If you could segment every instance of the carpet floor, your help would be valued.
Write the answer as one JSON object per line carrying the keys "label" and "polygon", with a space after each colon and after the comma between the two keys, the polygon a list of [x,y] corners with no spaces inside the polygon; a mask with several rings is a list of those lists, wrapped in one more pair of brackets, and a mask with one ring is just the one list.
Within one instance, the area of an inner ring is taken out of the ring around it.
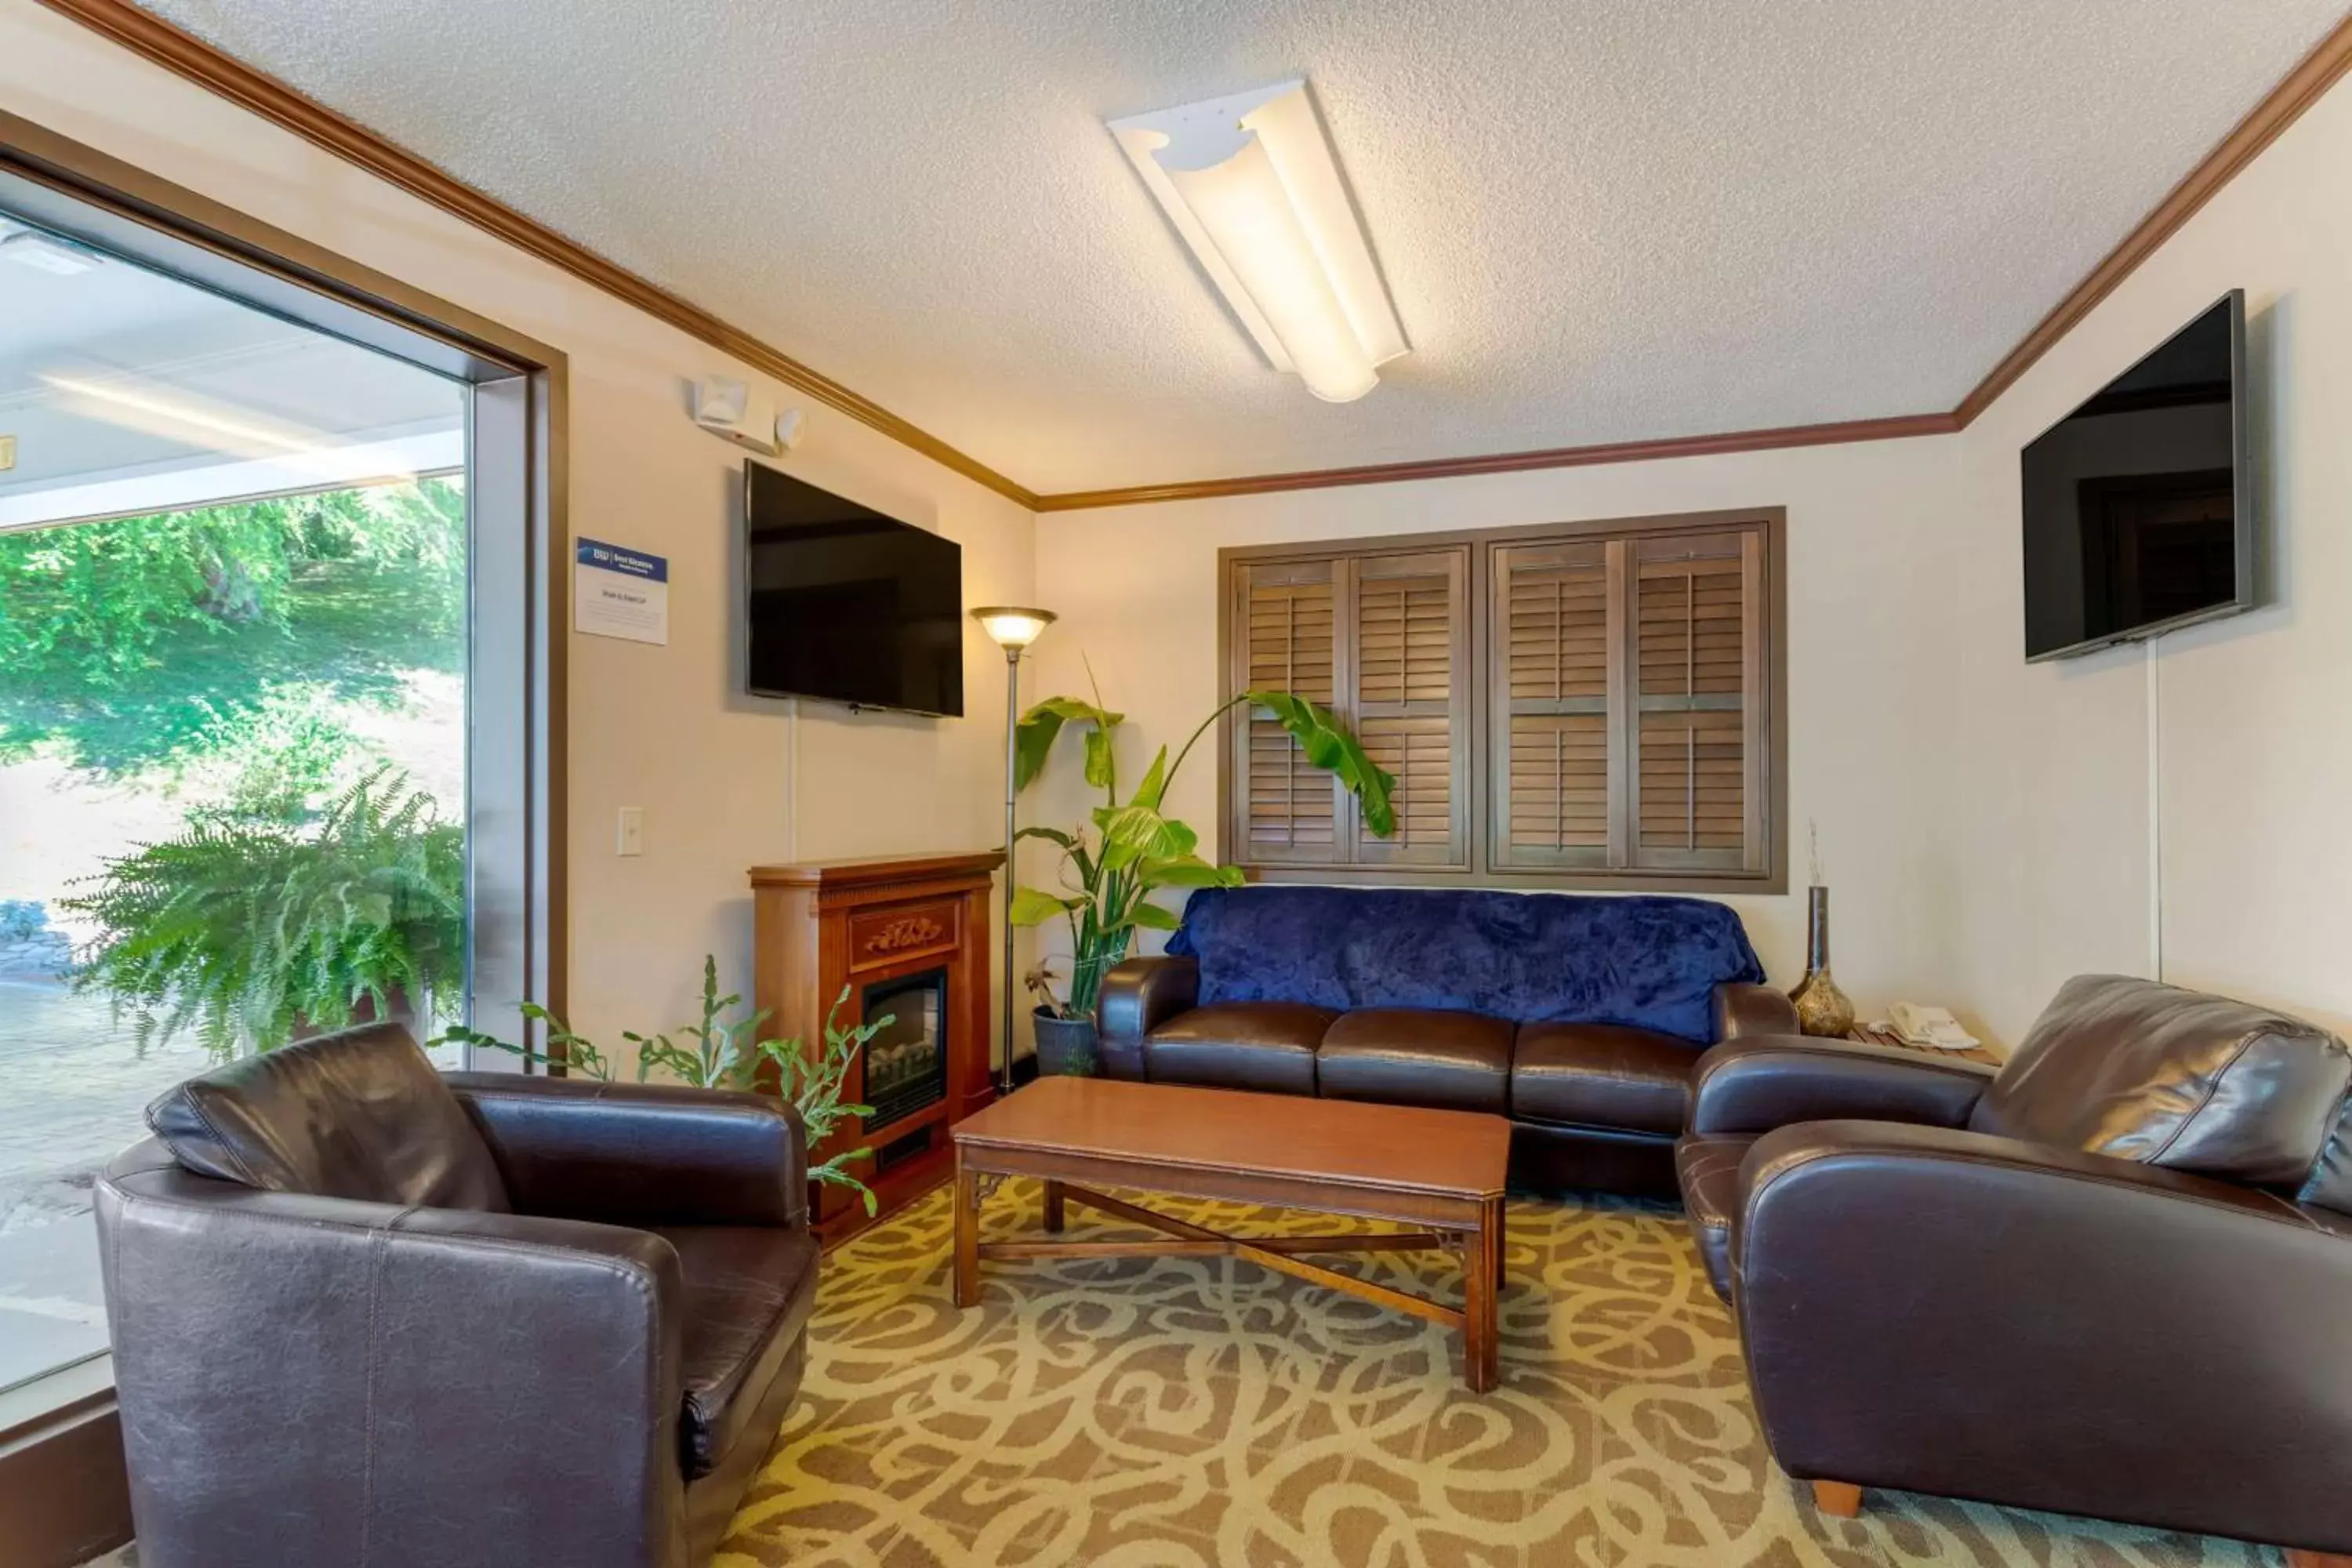
{"label": "carpet floor", "polygon": [[[1619,1565],[2046,1564],[2053,1568],[2202,1568],[2277,1563],[2277,1553],[2240,1543],[1895,1493],[1872,1493],[1863,1520],[1825,1520],[1768,1458],[1746,1388],[1733,1322],[1709,1289],[1679,1215],[1660,1206],[1511,1202],[1499,1389],[1478,1397],[1461,1385],[1454,1337],[1416,1320],[1234,1259],[1029,1260],[982,1265],[982,1305],[959,1313],[949,1295],[950,1201],[943,1190],[826,1258],[803,1396],[735,1521],[718,1568],[823,1564],[887,1568],[1615,1568]],[[1227,1232],[1329,1230],[1329,1218],[1155,1197],[1150,1205]],[[1450,1300],[1459,1274],[1442,1254],[1364,1255],[1340,1266]],[[1035,1234],[1037,1188],[1011,1182],[987,1204],[987,1235]],[[1074,1204],[1072,1235],[1120,1228]]]}

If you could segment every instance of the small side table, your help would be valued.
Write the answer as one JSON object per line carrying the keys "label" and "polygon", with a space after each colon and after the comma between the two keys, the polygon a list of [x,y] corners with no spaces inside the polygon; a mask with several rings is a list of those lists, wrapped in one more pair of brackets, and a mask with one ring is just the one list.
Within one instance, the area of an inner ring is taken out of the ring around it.
{"label": "small side table", "polygon": [[1945,1050],[1912,1043],[1904,1039],[1891,1029],[1858,1023],[1847,1031],[1845,1037],[1852,1041],[1914,1051],[1926,1056],[1970,1061],[1999,1068],[2005,1058],[1981,1044],[1965,1050]]}

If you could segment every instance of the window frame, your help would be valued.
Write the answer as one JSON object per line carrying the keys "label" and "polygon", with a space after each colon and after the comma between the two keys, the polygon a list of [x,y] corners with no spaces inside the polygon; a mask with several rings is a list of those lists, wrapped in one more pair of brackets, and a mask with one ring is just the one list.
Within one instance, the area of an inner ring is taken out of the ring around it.
{"label": "window frame", "polygon": [[[1218,552],[1217,672],[1221,701],[1239,693],[1235,646],[1244,568],[1291,563],[1330,562],[1336,584],[1351,581],[1353,559],[1466,548],[1470,557],[1465,581],[1467,647],[1468,865],[1443,867],[1354,861],[1337,852],[1330,860],[1312,863],[1251,862],[1237,820],[1237,736],[1247,721],[1236,708],[1219,725],[1217,830],[1223,858],[1240,864],[1255,881],[1315,884],[1372,883],[1653,893],[1784,894],[1789,887],[1786,508],[1776,506],[1573,520],[1478,529],[1406,532],[1221,548]],[[1759,869],[1499,866],[1492,809],[1496,796],[1491,645],[1496,553],[1502,547],[1720,533],[1731,530],[1754,530],[1761,539],[1759,711],[1748,725],[1764,746],[1758,808],[1764,865]],[[1335,593],[1335,637],[1344,647],[1353,640],[1352,612]],[[1339,685],[1338,710],[1353,727],[1352,691]]]}
{"label": "window frame", "polygon": [[[467,790],[470,1021],[499,1037],[546,1043],[518,1006],[526,996],[562,1012],[567,966],[566,811],[567,362],[562,352],[16,115],[0,110],[0,205],[48,228],[278,317],[441,374],[469,386]],[[55,1536],[36,1535],[27,1551],[104,1551],[130,1538],[108,1351],[17,1386],[0,1404],[0,1518],[35,1514],[29,1500],[54,1497],[56,1470],[67,1461],[90,1482],[68,1510],[47,1510]],[[515,1059],[492,1052],[480,1068],[520,1071]],[[485,614],[493,600],[522,614]]]}

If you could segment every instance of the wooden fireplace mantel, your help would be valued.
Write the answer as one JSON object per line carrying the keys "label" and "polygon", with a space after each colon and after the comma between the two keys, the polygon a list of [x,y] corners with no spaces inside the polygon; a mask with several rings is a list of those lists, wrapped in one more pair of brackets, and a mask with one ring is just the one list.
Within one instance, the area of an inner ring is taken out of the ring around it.
{"label": "wooden fireplace mantel", "polygon": [[[826,1014],[847,987],[841,1020],[847,1026],[862,1020],[867,990],[937,973],[944,975],[945,996],[940,1019],[946,1061],[944,1092],[938,1100],[877,1125],[848,1127],[810,1155],[814,1162],[842,1150],[863,1147],[876,1152],[849,1169],[877,1192],[882,1217],[947,1179],[953,1163],[948,1130],[993,1099],[991,1061],[990,897],[1002,850],[879,857],[754,867],[748,873],[755,901],[755,1005],[769,1011],[766,1031],[821,1043]],[[811,1192],[818,1235],[829,1244],[869,1223],[854,1193],[820,1185]],[[845,1086],[848,1100],[868,1101],[863,1056]]]}

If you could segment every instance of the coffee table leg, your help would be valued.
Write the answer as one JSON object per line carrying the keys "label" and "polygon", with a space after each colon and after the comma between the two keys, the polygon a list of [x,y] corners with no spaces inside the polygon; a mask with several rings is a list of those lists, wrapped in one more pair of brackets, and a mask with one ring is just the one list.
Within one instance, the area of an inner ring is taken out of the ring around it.
{"label": "coffee table leg", "polygon": [[978,1212],[980,1201],[978,1173],[965,1166],[961,1152],[958,1149],[955,1171],[952,1282],[953,1304],[961,1310],[976,1304],[978,1298]]}
{"label": "coffee table leg", "polygon": [[1483,1204],[1480,1227],[1465,1238],[1465,1375],[1471,1391],[1483,1394],[1494,1388],[1498,1377],[1496,1298],[1503,1231],[1502,1205],[1498,1198]]}
{"label": "coffee table leg", "polygon": [[1043,1226],[1047,1233],[1062,1233],[1065,1228],[1065,1205],[1064,1184],[1056,1179],[1047,1178],[1043,1181]]}
{"label": "coffee table leg", "polygon": [[1507,1285],[1507,1212],[1502,1201],[1496,1200],[1492,1206],[1492,1246],[1496,1295],[1498,1300]]}

